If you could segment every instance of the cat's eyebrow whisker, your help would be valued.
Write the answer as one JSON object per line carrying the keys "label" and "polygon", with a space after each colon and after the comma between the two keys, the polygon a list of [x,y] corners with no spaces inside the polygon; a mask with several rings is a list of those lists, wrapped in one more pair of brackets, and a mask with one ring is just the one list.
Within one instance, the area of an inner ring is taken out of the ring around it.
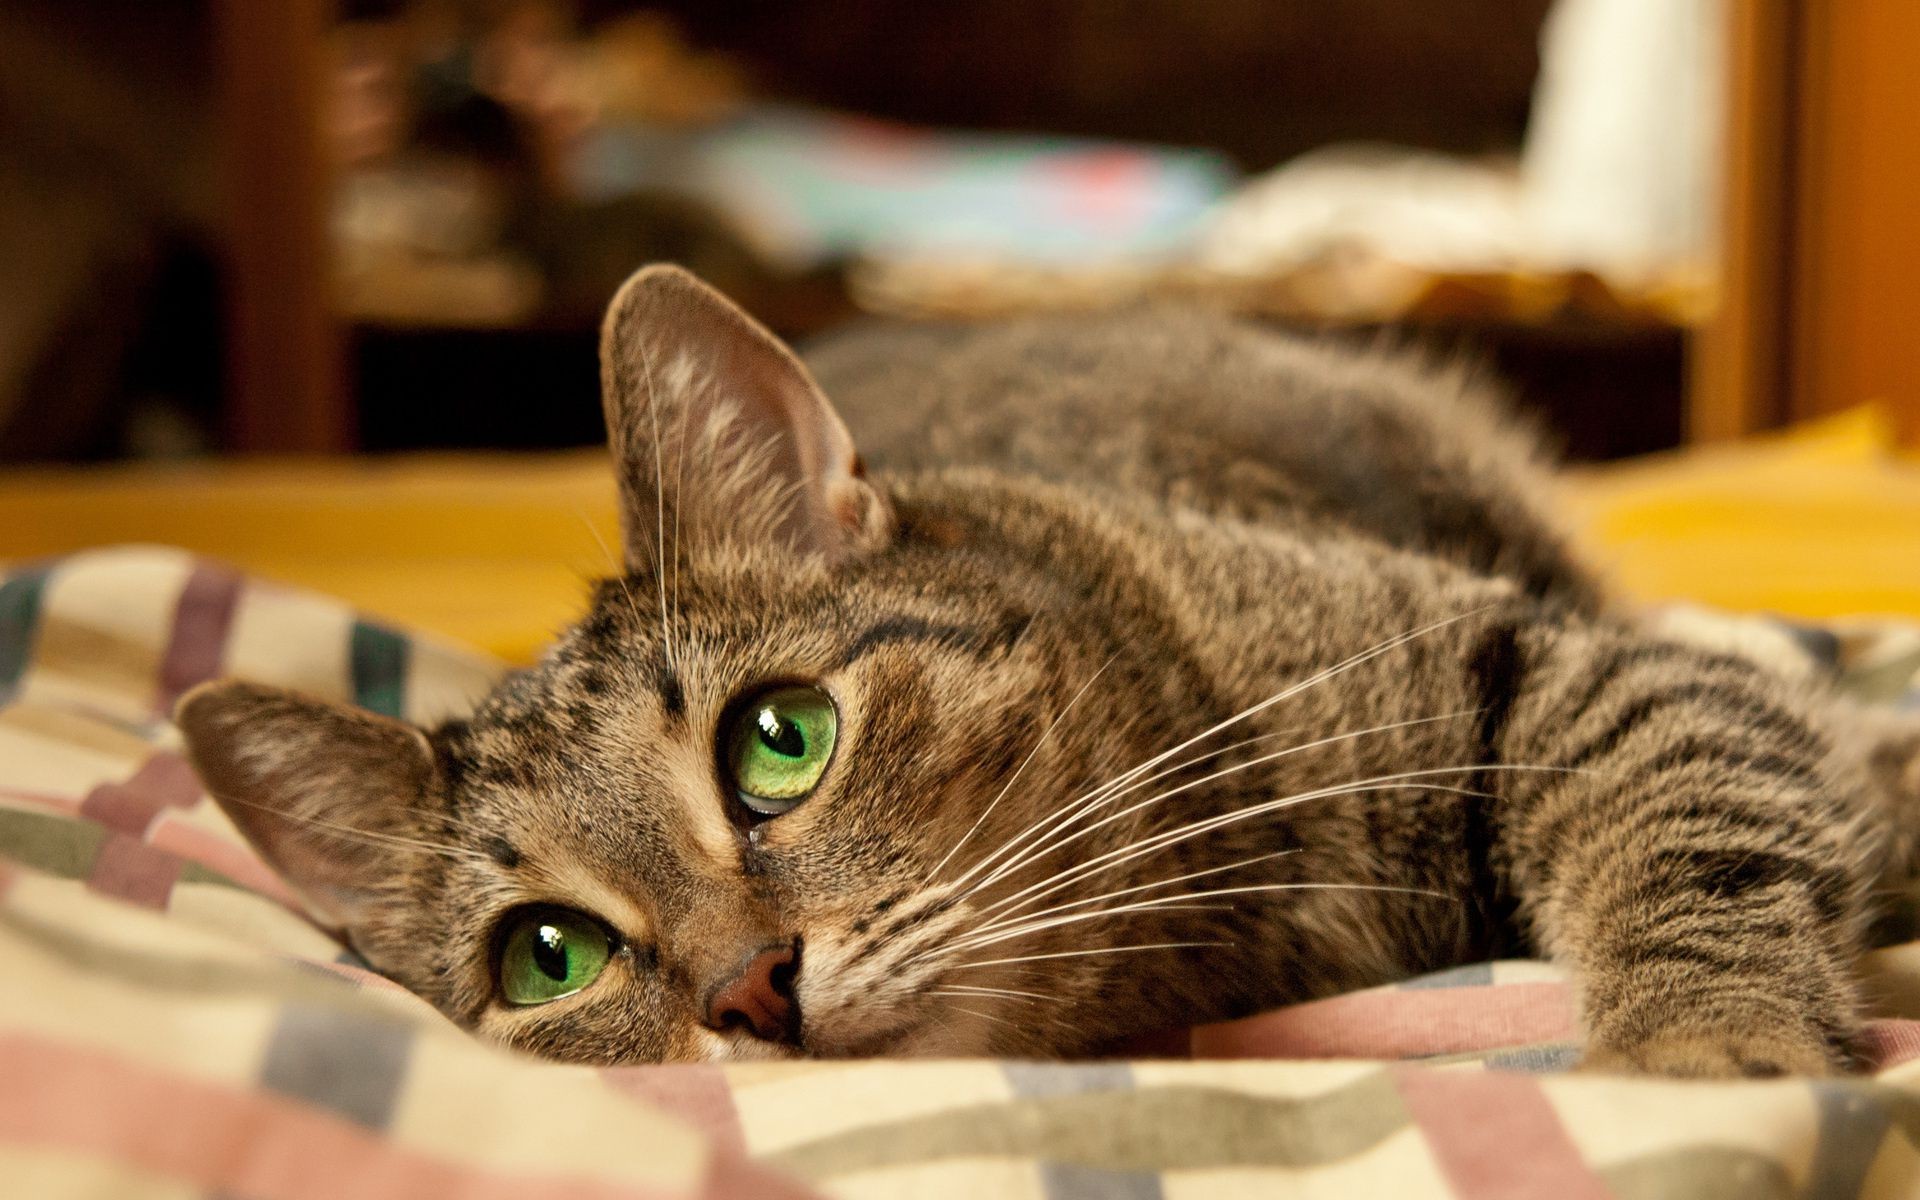
{"label": "cat's eyebrow whisker", "polygon": [[231,803],[269,813],[279,817],[328,831],[346,840],[357,840],[369,845],[387,845],[415,849],[452,858],[473,861],[491,861],[484,852],[465,847],[436,843],[389,833],[346,825],[237,797],[209,792],[222,803]]}
{"label": "cat's eyebrow whisker", "polygon": [[[1291,685],[1223,720],[1199,734],[1148,759],[1088,793],[1082,800],[1098,797],[1111,789],[1123,787],[1170,758],[1215,735],[1305,691],[1412,641],[1489,610],[1495,605],[1490,603],[1432,622],[1387,639]],[[1007,850],[1004,845],[954,882],[960,884]],[[1066,806],[1072,811],[1077,801]]]}
{"label": "cat's eyebrow whisker", "polygon": [[679,673],[679,658],[673,647],[669,625],[666,596],[665,505],[662,453],[652,358],[646,339],[642,338],[636,343],[641,356],[643,378],[647,392],[647,405],[653,433],[653,453],[656,481],[656,581],[659,594],[662,641],[662,651],[670,668]]}
{"label": "cat's eyebrow whisker", "polygon": [[[1385,732],[1464,717],[1478,710],[1463,711],[1391,723],[1329,736],[1258,757],[1214,772],[1121,809],[1065,837],[1056,836],[1065,831],[1065,825],[1049,833],[1050,842],[1043,840],[980,881],[972,891],[978,891],[1001,878],[1077,841],[1099,829],[1145,808],[1210,782],[1305,751]],[[1098,804],[1110,803],[1135,790],[1131,788],[1102,798]],[[1085,807],[1076,817],[1092,812],[1098,805]],[[1453,771],[1470,768],[1447,768]]]}
{"label": "cat's eyebrow whisker", "polygon": [[576,508],[575,514],[585,527],[607,561],[614,580],[619,584],[637,626],[644,623],[637,601],[627,581],[627,572],[624,565],[614,556],[597,529],[584,512]]}
{"label": "cat's eyebrow whisker", "polygon": [[1381,892],[1421,895],[1448,900],[1457,898],[1432,890],[1397,886],[1341,883],[1295,882],[1291,883],[1256,884],[1155,898],[1085,913],[1077,913],[1018,924],[1013,928],[960,940],[955,945],[955,950],[979,948],[1068,924],[1147,911],[1163,911],[1194,907],[1220,908],[1229,906],[1214,905],[1198,906],[1185,903],[1194,900],[1248,894],[1314,890],[1335,890]]}
{"label": "cat's eyebrow whisker", "polygon": [[928,873],[930,878],[937,878],[956,853],[978,830],[999,803],[1010,791],[1015,783],[1044,746],[1056,728],[1120,655],[1116,650],[1087,680],[1052,720],[999,792],[983,810],[971,827],[958,839],[938,864]]}

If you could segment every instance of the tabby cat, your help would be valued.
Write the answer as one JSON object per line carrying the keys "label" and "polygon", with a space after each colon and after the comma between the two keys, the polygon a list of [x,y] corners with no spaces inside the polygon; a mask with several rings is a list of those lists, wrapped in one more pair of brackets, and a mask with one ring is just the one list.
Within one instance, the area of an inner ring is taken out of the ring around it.
{"label": "tabby cat", "polygon": [[1343,352],[1221,317],[1158,310],[964,328],[877,327],[844,335],[805,364],[731,303],[680,269],[651,266],[623,287],[603,327],[604,402],[623,509],[624,567],[537,666],[508,678],[471,716],[428,730],[246,681],[209,684],[185,698],[178,718],[208,788],[257,848],[367,961],[484,1036],[553,1058],[597,1062],[871,1055],[1092,1055],[1156,1030],[1212,1021],[1493,955],[1540,954],[1572,971],[1591,1066],[1706,1077],[1843,1070],[1862,1013],[1855,972],[1871,891],[1909,867],[1912,739],[1747,659],[1662,640],[1613,608],[1552,527],[1535,443],[1457,375]]}

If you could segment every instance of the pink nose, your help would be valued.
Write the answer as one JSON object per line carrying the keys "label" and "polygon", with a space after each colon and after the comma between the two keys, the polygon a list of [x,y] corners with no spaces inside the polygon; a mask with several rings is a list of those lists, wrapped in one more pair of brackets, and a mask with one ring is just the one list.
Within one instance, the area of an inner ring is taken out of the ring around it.
{"label": "pink nose", "polygon": [[744,962],[733,978],[710,991],[706,1004],[705,1024],[718,1031],[741,1026],[765,1041],[792,1041],[797,1033],[797,1009],[792,988],[798,969],[798,947],[790,944],[759,950]]}

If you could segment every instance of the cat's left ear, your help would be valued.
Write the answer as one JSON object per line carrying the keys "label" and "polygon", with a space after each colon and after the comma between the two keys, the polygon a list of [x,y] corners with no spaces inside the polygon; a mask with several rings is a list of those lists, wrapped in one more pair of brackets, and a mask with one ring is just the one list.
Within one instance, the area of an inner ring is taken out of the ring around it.
{"label": "cat's left ear", "polygon": [[403,722],[286,690],[237,681],[202,684],[185,695],[174,713],[191,759],[209,793],[258,852],[305,901],[313,914],[329,927],[347,932],[359,946],[370,928],[383,920],[430,843],[420,818],[441,774],[425,733]]}
{"label": "cat's left ear", "polygon": [[629,569],[648,571],[683,546],[695,550],[718,541],[770,545],[835,562],[877,549],[890,540],[893,524],[888,505],[865,477],[852,437],[805,367],[779,339],[712,288],[677,266],[655,265],[641,269],[619,291],[603,325],[601,343],[603,402],[621,495],[625,555]]}

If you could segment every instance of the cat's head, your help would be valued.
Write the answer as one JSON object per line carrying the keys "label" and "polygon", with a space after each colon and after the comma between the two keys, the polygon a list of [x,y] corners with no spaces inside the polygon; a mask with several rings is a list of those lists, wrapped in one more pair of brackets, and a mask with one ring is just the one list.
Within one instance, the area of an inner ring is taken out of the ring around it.
{"label": "cat's head", "polygon": [[[209,791],[315,912],[375,965],[481,1033],[551,1056],[599,1061],[760,1057],[786,1054],[1043,1052],[1083,1047],[1131,1027],[1101,943],[1173,939],[1152,909],[1127,920],[1071,921],[1137,878],[1126,861],[1016,894],[1138,837],[1143,818],[1098,808],[1058,831],[1043,825],[1136,757],[1166,663],[1099,616],[1125,599],[1086,594],[1085,576],[1054,570],[1072,554],[1019,495],[946,505],[966,487],[868,480],[847,430],[800,362],[772,336],[691,275],[658,266],[640,272],[617,297],[602,334],[604,398],[623,509],[625,575],[599,584],[589,612],[536,667],[510,678],[470,718],[433,731],[274,689],[230,681],[192,692],[178,717]],[[1083,829],[1091,830],[1056,854],[1037,851]],[[1043,531],[1012,539],[1008,521]]]}

